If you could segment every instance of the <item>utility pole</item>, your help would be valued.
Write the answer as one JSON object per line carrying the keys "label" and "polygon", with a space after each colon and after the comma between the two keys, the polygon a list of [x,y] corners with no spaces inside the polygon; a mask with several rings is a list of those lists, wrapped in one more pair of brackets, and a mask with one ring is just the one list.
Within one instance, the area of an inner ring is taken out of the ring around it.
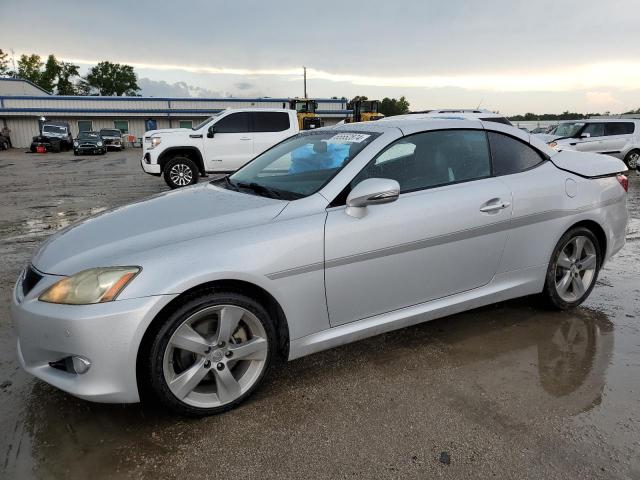
{"label": "utility pole", "polygon": [[304,98],[307,99],[307,83],[306,68],[307,67],[303,66],[304,78]]}
{"label": "utility pole", "polygon": [[16,65],[15,60],[15,53],[12,47],[10,50],[12,56],[13,72],[14,77],[18,76],[17,75]]}

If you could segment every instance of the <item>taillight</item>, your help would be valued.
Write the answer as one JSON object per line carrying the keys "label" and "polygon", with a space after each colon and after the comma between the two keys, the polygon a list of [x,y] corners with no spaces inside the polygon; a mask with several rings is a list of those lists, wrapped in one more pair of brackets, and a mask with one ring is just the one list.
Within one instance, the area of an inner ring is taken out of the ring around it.
{"label": "taillight", "polygon": [[625,191],[626,192],[628,192],[628,187],[629,183],[628,181],[628,177],[622,174],[618,174],[617,177],[617,179],[618,181]]}

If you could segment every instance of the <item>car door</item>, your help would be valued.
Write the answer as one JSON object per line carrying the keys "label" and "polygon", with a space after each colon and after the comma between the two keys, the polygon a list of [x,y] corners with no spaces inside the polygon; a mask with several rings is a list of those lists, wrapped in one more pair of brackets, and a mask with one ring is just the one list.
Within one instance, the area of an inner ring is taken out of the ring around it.
{"label": "car door", "polygon": [[275,112],[271,111],[259,112],[251,112],[252,123],[251,128],[253,135],[253,142],[254,156],[258,155],[289,136],[290,122],[290,115],[286,112]]}
{"label": "car door", "polygon": [[623,158],[628,144],[633,137],[634,129],[634,124],[631,122],[624,122],[617,121],[613,122],[605,122],[605,135],[602,147],[600,153],[616,156],[619,158]]}
{"label": "car door", "polygon": [[235,171],[253,158],[253,135],[250,131],[250,117],[248,112],[232,112],[220,118],[210,127],[204,140],[205,167],[207,171]]}
{"label": "car door", "polygon": [[366,207],[366,214],[358,219],[347,214],[343,204],[328,209],[325,234],[325,277],[328,308],[332,327],[479,287],[490,282],[498,266],[507,235],[511,212],[511,192],[501,180],[491,177],[488,143],[484,130],[444,130],[418,133],[404,137],[388,146],[361,171],[351,183],[351,188],[366,178],[388,178],[397,180],[402,188],[399,199],[393,203]]}
{"label": "car door", "polygon": [[602,151],[603,143],[604,143],[605,127],[604,123],[598,122],[593,122],[591,123],[586,123],[580,133],[580,138],[572,139],[570,145],[579,151],[588,152],[598,152]]}

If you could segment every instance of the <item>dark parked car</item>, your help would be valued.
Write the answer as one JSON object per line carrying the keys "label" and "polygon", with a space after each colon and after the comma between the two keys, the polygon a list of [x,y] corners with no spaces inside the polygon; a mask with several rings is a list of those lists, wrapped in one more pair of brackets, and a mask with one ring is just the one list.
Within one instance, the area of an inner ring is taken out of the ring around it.
{"label": "dark parked car", "polygon": [[30,148],[31,152],[36,152],[38,146],[44,146],[47,152],[54,152],[67,151],[71,149],[73,144],[73,138],[71,134],[71,130],[69,124],[65,122],[46,121],[42,126],[41,134],[33,138]]}
{"label": "dark parked car", "polygon": [[124,150],[125,146],[122,138],[122,134],[120,130],[116,129],[101,129],[99,132],[103,139],[104,145],[106,146],[107,150],[111,148],[111,149]]}
{"label": "dark parked car", "polygon": [[107,150],[102,138],[99,132],[91,131],[86,131],[78,134],[78,135],[74,142],[74,155],[87,154],[89,153],[94,154],[105,154]]}

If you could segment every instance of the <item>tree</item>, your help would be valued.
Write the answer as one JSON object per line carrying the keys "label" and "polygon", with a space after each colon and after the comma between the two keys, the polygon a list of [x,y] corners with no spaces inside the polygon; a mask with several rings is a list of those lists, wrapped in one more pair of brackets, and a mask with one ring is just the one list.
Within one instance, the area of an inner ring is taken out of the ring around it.
{"label": "tree", "polygon": [[18,76],[39,85],[41,77],[41,71],[44,65],[40,56],[36,54],[26,55],[23,54],[18,61]]}
{"label": "tree", "polygon": [[79,76],[78,66],[67,62],[60,62],[58,65],[58,71],[56,87],[58,95],[82,95],[83,90],[81,84],[84,82],[81,80],[76,84],[73,83],[71,78]]}
{"label": "tree", "polygon": [[398,99],[391,99],[387,97],[383,98],[380,105],[380,112],[386,116],[402,115],[408,113],[410,104],[403,95]]}
{"label": "tree", "polygon": [[109,96],[120,96],[124,95],[135,96],[140,89],[137,83],[137,77],[132,67],[128,65],[122,65],[105,61],[99,63],[91,69],[86,77],[87,84],[92,88],[97,90],[100,95]]}
{"label": "tree", "polygon": [[6,53],[1,49],[0,50],[0,75],[5,75],[9,74],[9,65],[7,57],[8,57],[8,54]]}
{"label": "tree", "polygon": [[61,69],[60,65],[56,59],[54,55],[50,54],[48,57],[46,62],[44,66],[44,70],[40,74],[40,78],[38,82],[36,82],[40,87],[47,91],[52,92],[56,86],[56,79],[57,79]]}

